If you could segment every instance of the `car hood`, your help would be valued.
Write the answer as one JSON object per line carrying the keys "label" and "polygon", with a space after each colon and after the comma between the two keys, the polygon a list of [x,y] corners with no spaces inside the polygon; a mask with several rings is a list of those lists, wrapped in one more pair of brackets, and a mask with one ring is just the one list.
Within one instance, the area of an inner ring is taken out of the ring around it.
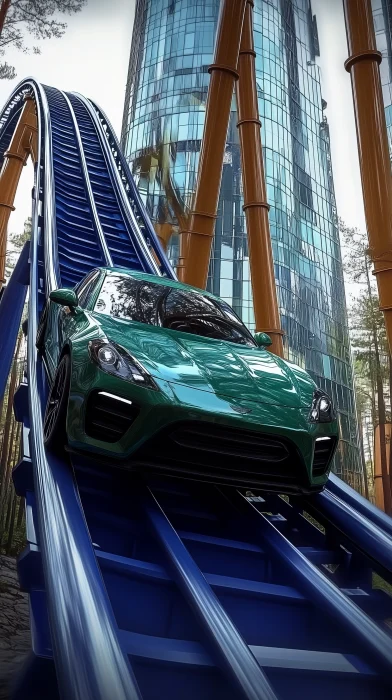
{"label": "car hood", "polygon": [[239,345],[225,341],[220,341],[134,322],[123,321],[99,314],[92,314],[107,339],[119,344],[138,360],[152,376],[170,382],[174,382],[235,399],[246,399],[264,403],[293,407],[310,406],[314,385],[308,374],[298,368],[303,386],[294,372],[285,361],[262,349]]}

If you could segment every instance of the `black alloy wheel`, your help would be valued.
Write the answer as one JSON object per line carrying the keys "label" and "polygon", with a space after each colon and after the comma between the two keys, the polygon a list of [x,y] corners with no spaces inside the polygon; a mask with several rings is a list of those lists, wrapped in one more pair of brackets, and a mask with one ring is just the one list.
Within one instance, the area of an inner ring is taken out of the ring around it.
{"label": "black alloy wheel", "polygon": [[70,379],[70,373],[71,363],[69,354],[65,354],[60,360],[48,398],[45,412],[43,429],[45,446],[55,451],[61,451],[66,443],[67,439],[66,430],[66,419]]}

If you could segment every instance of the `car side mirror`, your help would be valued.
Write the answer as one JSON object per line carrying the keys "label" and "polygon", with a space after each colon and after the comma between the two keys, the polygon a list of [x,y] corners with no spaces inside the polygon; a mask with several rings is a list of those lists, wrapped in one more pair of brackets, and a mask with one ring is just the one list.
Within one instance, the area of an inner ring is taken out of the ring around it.
{"label": "car side mirror", "polygon": [[53,290],[50,294],[50,300],[53,302],[62,306],[68,306],[71,310],[75,309],[78,305],[78,297],[76,292],[72,289],[60,288],[61,289]]}
{"label": "car side mirror", "polygon": [[270,337],[267,333],[263,332],[256,332],[254,335],[254,339],[258,347],[267,347],[272,345],[272,341]]}

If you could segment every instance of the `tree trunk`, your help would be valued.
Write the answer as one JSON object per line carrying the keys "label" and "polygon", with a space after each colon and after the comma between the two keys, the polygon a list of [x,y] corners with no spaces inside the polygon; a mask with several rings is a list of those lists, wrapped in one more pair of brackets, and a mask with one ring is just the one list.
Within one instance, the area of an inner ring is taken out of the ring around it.
{"label": "tree trunk", "polygon": [[1,37],[3,30],[6,17],[8,11],[11,3],[11,0],[2,0],[0,7],[0,37]]}
{"label": "tree trunk", "polygon": [[1,480],[0,495],[0,508],[5,496],[5,490],[7,470],[8,456],[10,441],[10,433],[13,405],[13,401],[18,373],[18,359],[22,337],[20,334],[18,341],[12,369],[8,394],[8,401],[4,429],[4,434],[2,446],[2,451],[0,461],[0,476]]}
{"label": "tree trunk", "polygon": [[11,463],[14,449],[14,445],[16,430],[16,422],[11,412],[11,424],[9,434],[9,438],[8,451],[6,463],[6,471],[8,470],[9,466]]}
{"label": "tree trunk", "polygon": [[359,431],[360,443],[360,447],[362,467],[364,488],[365,496],[367,500],[369,500],[368,477],[367,473],[365,456],[364,447],[364,443],[363,426],[362,417],[358,410],[357,416]]}
{"label": "tree trunk", "polygon": [[12,497],[8,500],[7,504],[4,500],[4,511],[6,514],[4,520],[3,526],[1,527],[0,534],[0,545],[2,546],[4,535],[9,531],[11,519],[12,503]]}
{"label": "tree trunk", "polygon": [[381,471],[384,496],[384,505],[385,511],[388,515],[392,515],[392,502],[390,481],[388,471],[386,445],[385,423],[386,419],[385,404],[383,390],[383,383],[382,379],[380,358],[379,351],[378,342],[376,339],[376,361],[377,383],[377,400],[378,406],[379,428],[380,452]]}
{"label": "tree trunk", "polygon": [[377,423],[376,399],[376,395],[375,384],[373,373],[374,375],[373,368],[371,371],[372,375],[371,382],[371,390],[372,394],[371,405],[372,420],[373,424],[373,429],[374,429]]}
{"label": "tree trunk", "polygon": [[374,426],[371,434],[369,430],[369,424],[368,426],[367,424],[365,433],[367,442],[368,450],[370,457],[370,465],[371,469],[372,479],[371,484],[372,482],[373,495],[374,497],[374,467],[373,450],[374,430]]}
{"label": "tree trunk", "polygon": [[366,256],[365,259],[366,274],[368,294],[370,304],[370,308],[372,316],[372,329],[373,341],[375,352],[375,366],[377,397],[377,402],[379,426],[380,456],[384,503],[384,510],[388,515],[392,515],[392,495],[388,471],[385,434],[385,428],[386,416],[384,395],[379,346],[376,322],[372,310],[371,301],[372,299],[371,286],[368,266]]}
{"label": "tree trunk", "polygon": [[15,526],[16,504],[17,497],[15,491],[12,500],[12,504],[10,522],[7,541],[5,549],[6,555],[10,555]]}
{"label": "tree trunk", "polygon": [[3,524],[5,526],[4,518],[7,505],[8,485],[9,482],[8,475],[11,469],[16,430],[16,423],[12,415],[11,418],[11,425],[9,433],[9,441],[7,458],[4,472],[2,475],[2,481],[0,489],[0,493],[2,494],[0,501],[0,533],[3,534]]}
{"label": "tree trunk", "polygon": [[12,442],[12,446],[10,447],[10,451],[6,474],[5,479],[5,499],[9,488],[11,476],[12,472],[17,460],[19,452],[20,439],[21,435],[21,424],[14,421],[14,428]]}
{"label": "tree trunk", "polygon": [[12,441],[12,446],[10,446],[10,451],[8,465],[7,474],[10,474],[12,471],[18,458],[21,430],[21,424],[14,421],[14,433]]}
{"label": "tree trunk", "polygon": [[[2,540],[5,533],[9,532],[11,528],[14,529],[13,519],[16,517],[16,494],[13,488],[10,488],[10,478],[18,455],[21,430],[21,424],[13,421],[12,441],[9,450],[9,454],[5,479],[3,502],[3,506],[1,510],[5,512],[7,503],[8,501],[6,521],[3,524],[0,516],[0,540]],[[12,513],[12,508],[14,508],[14,512]]]}
{"label": "tree trunk", "polygon": [[4,486],[1,488],[3,501],[0,501],[0,528],[1,538],[2,538],[4,531],[8,531],[9,523],[8,526],[3,522],[2,514],[6,508],[7,501],[12,501],[13,492],[13,488],[10,489],[10,481],[13,468],[14,467],[19,450],[18,449],[20,441],[21,429],[21,424],[13,421],[12,441],[10,443],[9,454],[6,471],[4,477]]}
{"label": "tree trunk", "polygon": [[8,402],[5,421],[1,456],[0,459],[0,476],[1,480],[0,495],[0,504],[3,498],[6,474],[11,435],[12,414],[13,398],[16,381],[16,362],[14,364],[11,375],[11,380],[8,395]]}
{"label": "tree trunk", "polygon": [[18,457],[20,450],[21,427],[21,424],[15,421],[16,430],[15,431],[15,438],[13,444],[13,450],[11,462],[11,468],[13,469],[18,459]]}
{"label": "tree trunk", "polygon": [[25,499],[22,497],[20,497],[19,502],[19,506],[17,519],[16,528],[20,529],[22,525],[25,508]]}

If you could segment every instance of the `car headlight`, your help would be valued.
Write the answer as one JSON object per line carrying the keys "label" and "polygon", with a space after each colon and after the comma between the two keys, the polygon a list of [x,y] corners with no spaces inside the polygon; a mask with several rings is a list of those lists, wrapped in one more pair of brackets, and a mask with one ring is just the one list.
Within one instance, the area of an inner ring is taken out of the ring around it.
{"label": "car headlight", "polygon": [[313,397],[312,404],[309,416],[309,421],[313,423],[329,423],[336,419],[336,415],[332,401],[328,395],[322,390],[319,389],[314,392]]}
{"label": "car headlight", "polygon": [[158,390],[157,386],[150,374],[146,371],[144,367],[122,347],[115,343],[100,339],[96,339],[89,342],[88,348],[92,361],[100,367],[104,372],[145,387],[151,389]]}

